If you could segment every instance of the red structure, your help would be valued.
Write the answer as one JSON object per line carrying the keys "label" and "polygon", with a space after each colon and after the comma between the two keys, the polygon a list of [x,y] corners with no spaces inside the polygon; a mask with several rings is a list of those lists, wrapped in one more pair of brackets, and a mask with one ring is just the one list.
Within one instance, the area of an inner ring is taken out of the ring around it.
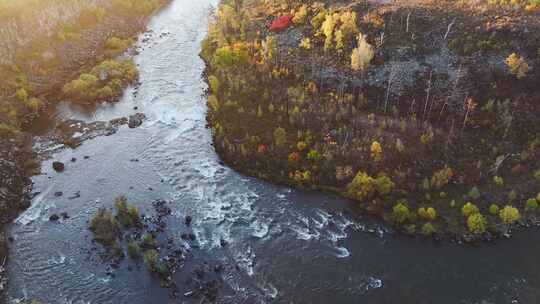
{"label": "red structure", "polygon": [[288,28],[292,23],[293,16],[291,15],[287,15],[279,17],[272,22],[269,28],[270,31],[275,32],[279,32],[284,30]]}

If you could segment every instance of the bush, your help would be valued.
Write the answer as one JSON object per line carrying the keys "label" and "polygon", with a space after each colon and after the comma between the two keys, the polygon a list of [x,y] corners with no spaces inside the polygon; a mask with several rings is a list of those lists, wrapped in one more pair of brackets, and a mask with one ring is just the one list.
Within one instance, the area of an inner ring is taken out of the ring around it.
{"label": "bush", "polygon": [[494,183],[499,187],[503,187],[504,185],[504,181],[502,177],[498,176],[494,176],[493,179]]}
{"label": "bush", "polygon": [[422,207],[418,209],[418,214],[421,218],[432,221],[436,219],[437,215],[436,210],[432,207],[430,207],[426,208]]}
{"label": "bush", "polygon": [[489,208],[489,212],[493,215],[498,215],[499,211],[499,206],[495,204],[491,204]]}
{"label": "bush", "polygon": [[309,151],[307,155],[307,159],[311,161],[316,161],[320,160],[321,157],[318,151],[312,149],[312,150]]}
{"label": "bush", "polygon": [[516,53],[512,53],[506,58],[505,62],[508,68],[508,72],[512,75],[516,76],[517,79],[520,79],[525,78],[529,70],[530,69],[528,64],[524,58],[520,56],[519,57]]}
{"label": "bush", "polygon": [[305,4],[301,6],[295,13],[292,21],[296,24],[303,24],[305,21],[308,14],[308,8]]}
{"label": "bush", "polygon": [[474,200],[478,200],[476,199],[480,198],[481,194],[479,190],[475,185],[468,193],[468,197]]}
{"label": "bush", "polygon": [[507,205],[501,210],[500,211],[499,216],[503,223],[504,223],[509,225],[515,223],[521,217],[518,209],[512,206]]}
{"label": "bush", "polygon": [[371,198],[374,195],[375,191],[374,181],[372,177],[365,173],[361,171],[359,171],[352,181],[348,184],[347,189],[347,195],[350,197],[360,201]]}
{"label": "bush", "polygon": [[293,152],[289,154],[288,159],[289,162],[295,163],[299,161],[300,161],[300,154],[297,152]]}
{"label": "bush", "polygon": [[118,223],[111,212],[103,208],[100,208],[90,221],[90,225],[89,229],[93,232],[96,240],[101,243],[105,245],[113,245],[118,237],[120,232],[119,228]]}
{"label": "bush", "polygon": [[140,222],[139,213],[137,208],[133,206],[127,204],[127,200],[125,196],[120,196],[115,201],[115,207],[117,211],[117,215],[116,217],[121,224],[126,227],[134,227],[141,223]]}
{"label": "bush", "polygon": [[485,232],[486,228],[487,222],[483,215],[479,213],[475,213],[468,216],[467,221],[467,226],[470,232],[474,234],[481,234]]}
{"label": "bush", "polygon": [[383,174],[380,174],[378,177],[373,180],[374,186],[377,193],[382,196],[388,195],[391,192],[395,185],[390,178]]}
{"label": "bush", "polygon": [[275,129],[273,134],[274,138],[274,143],[275,141],[276,146],[280,147],[285,145],[287,142],[287,135],[285,129],[279,127]]}
{"label": "bush", "polygon": [[310,50],[312,47],[310,38],[302,38],[299,47],[306,50]]}
{"label": "bush", "polygon": [[479,213],[479,211],[478,207],[470,202],[467,202],[462,208],[462,214],[464,217],[468,217],[473,214],[478,213]]}
{"label": "bush", "polygon": [[397,204],[393,206],[392,213],[392,217],[395,223],[398,224],[402,224],[410,218],[410,212],[408,207],[403,203],[397,203]]}
{"label": "bush", "polygon": [[119,55],[125,51],[129,46],[130,44],[130,40],[126,39],[122,39],[117,37],[112,37],[108,39],[107,40],[105,44],[105,51],[107,52],[108,56],[113,57]]}
{"label": "bush", "polygon": [[375,161],[380,161],[382,158],[382,148],[379,142],[375,141],[373,141],[370,148],[371,154],[372,159]]}
{"label": "bush", "polygon": [[534,198],[530,198],[532,199],[528,199],[525,204],[525,210],[528,211],[535,211],[538,207],[538,203],[536,199]]}
{"label": "bush", "polygon": [[215,95],[219,93],[220,84],[219,80],[216,76],[212,75],[211,74],[208,78],[209,88],[211,92],[211,93]]}
{"label": "bush", "polygon": [[515,190],[513,190],[509,192],[508,197],[509,201],[511,202],[516,200],[517,198],[517,194]]}
{"label": "bush", "polygon": [[536,172],[535,170],[534,176],[536,180],[540,183],[540,170],[539,168]]}
{"label": "bush", "polygon": [[102,62],[91,70],[90,73],[82,73],[79,77],[64,85],[62,90],[65,95],[77,101],[92,101],[112,98],[120,94],[124,86],[136,80],[138,73],[132,60],[124,60],[120,61],[112,60],[107,60]]}
{"label": "bush", "polygon": [[248,62],[248,55],[244,48],[243,44],[239,44],[232,47],[230,46],[224,46],[217,49],[215,53],[213,58],[213,62],[216,67],[225,68],[244,64]]}
{"label": "bush", "polygon": [[154,249],[152,249],[144,252],[144,258],[143,256],[144,262],[149,268],[152,272],[156,272],[159,261],[159,256],[158,252]]}
{"label": "bush", "polygon": [[431,179],[431,185],[435,187],[435,189],[440,189],[449,183],[454,174],[452,169],[448,167],[446,167],[434,173]]}
{"label": "bush", "polygon": [[145,249],[155,248],[157,247],[157,243],[153,235],[149,233],[146,233],[142,236],[140,246]]}
{"label": "bush", "polygon": [[431,223],[427,222],[422,227],[422,234],[423,234],[427,236],[434,234],[436,232],[436,228]]}

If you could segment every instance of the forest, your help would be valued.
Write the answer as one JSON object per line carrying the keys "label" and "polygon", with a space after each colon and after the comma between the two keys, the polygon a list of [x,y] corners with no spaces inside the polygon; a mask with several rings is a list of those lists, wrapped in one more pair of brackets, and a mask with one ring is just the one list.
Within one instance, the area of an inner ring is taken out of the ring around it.
{"label": "forest", "polygon": [[489,239],[506,235],[511,229],[535,223],[540,199],[540,130],[537,119],[540,109],[538,83],[540,68],[539,3],[535,1],[484,1],[478,6],[459,1],[383,2],[343,1],[222,1],[211,24],[201,55],[207,64],[209,122],[212,127],[216,149],[227,163],[244,173],[272,181],[307,189],[320,189],[335,192],[357,201],[361,210],[381,217],[406,234],[433,236],[437,238]]}

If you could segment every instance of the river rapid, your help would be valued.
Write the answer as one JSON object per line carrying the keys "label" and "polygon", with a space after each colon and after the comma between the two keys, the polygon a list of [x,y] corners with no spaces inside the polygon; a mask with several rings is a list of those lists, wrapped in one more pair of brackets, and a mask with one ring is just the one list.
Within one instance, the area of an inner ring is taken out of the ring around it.
{"label": "river rapid", "polygon": [[[54,121],[70,118],[88,121],[107,120],[142,112],[149,118],[136,130],[123,127],[113,135],[94,138],[76,149],[59,149],[43,162],[43,174],[33,178],[35,196],[31,206],[9,227],[12,238],[8,268],[10,279],[7,302],[16,304],[21,298],[38,299],[44,303],[204,303],[203,299],[183,296],[189,289],[181,279],[178,284],[181,296],[177,299],[169,299],[169,292],[145,269],[126,259],[118,269],[111,269],[97,257],[87,223],[99,207],[111,207],[115,197],[123,194],[145,212],[151,213],[151,202],[158,199],[171,201],[173,219],[166,230],[175,241],[189,249],[192,263],[221,264],[225,270],[218,274],[223,283],[218,295],[217,303],[438,303],[540,303],[540,232],[532,230],[495,244],[463,245],[406,238],[393,235],[391,229],[378,222],[355,213],[354,203],[331,195],[294,190],[240,175],[221,163],[213,148],[210,131],[206,127],[205,85],[201,75],[205,66],[198,56],[201,40],[205,37],[209,13],[218,0],[175,0],[154,17],[138,43],[139,54],[134,58],[140,70],[140,87],[127,89],[120,102],[90,109],[61,104],[52,117]],[[187,214],[193,218],[192,228],[197,240],[189,243],[181,238],[186,229],[182,222]],[[66,172],[56,173],[51,167],[53,159],[66,163]],[[53,222],[49,221],[50,214],[67,212],[71,218]],[[44,137],[53,127],[40,125],[34,131]],[[192,272],[189,264],[180,270],[188,279]],[[63,196],[54,195],[62,190]]]}

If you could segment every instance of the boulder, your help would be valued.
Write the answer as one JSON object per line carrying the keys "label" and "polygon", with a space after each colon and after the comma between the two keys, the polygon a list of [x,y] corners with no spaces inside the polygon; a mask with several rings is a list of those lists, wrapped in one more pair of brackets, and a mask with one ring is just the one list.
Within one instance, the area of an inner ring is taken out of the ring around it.
{"label": "boulder", "polygon": [[57,172],[63,172],[65,170],[65,166],[64,163],[58,161],[54,161],[52,165],[53,169]]}
{"label": "boulder", "polygon": [[136,113],[136,114],[129,116],[128,125],[129,128],[136,128],[143,124],[143,120],[147,117],[142,113]]}

